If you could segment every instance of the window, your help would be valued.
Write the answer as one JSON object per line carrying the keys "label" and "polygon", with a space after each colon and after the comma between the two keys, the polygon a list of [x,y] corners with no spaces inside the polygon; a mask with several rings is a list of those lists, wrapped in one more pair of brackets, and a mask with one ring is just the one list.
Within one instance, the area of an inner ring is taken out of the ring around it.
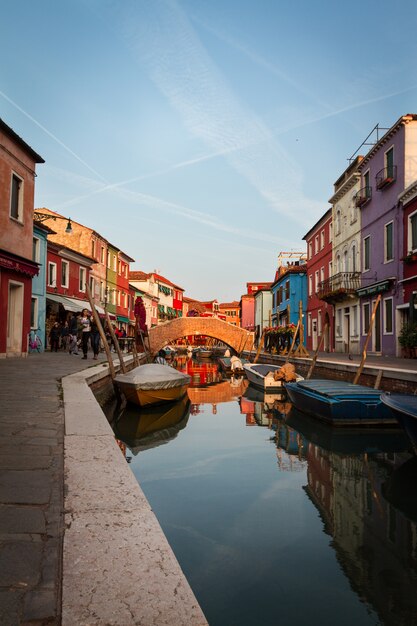
{"label": "window", "polygon": [[91,242],[91,254],[92,258],[95,258],[95,242],[93,239]]}
{"label": "window", "polygon": [[319,250],[319,237],[317,234],[315,237],[315,254],[317,254]]}
{"label": "window", "polygon": [[38,263],[39,263],[40,259],[40,241],[37,237],[33,237],[32,256],[32,260]]}
{"label": "window", "polygon": [[333,239],[333,223],[330,223],[329,226],[329,244]]}
{"label": "window", "polygon": [[411,252],[417,250],[417,211],[409,216],[408,241],[408,247]]}
{"label": "window", "polygon": [[394,176],[394,147],[392,147],[385,153],[385,157],[386,177],[389,178],[393,178]]}
{"label": "window", "polygon": [[107,251],[107,267],[110,268],[110,251]]}
{"label": "window", "polygon": [[336,259],[336,273],[340,273],[341,271],[341,259],[340,254],[337,254]]}
{"label": "window", "polygon": [[313,274],[309,275],[309,296],[312,296],[313,292]]}
{"label": "window", "polygon": [[352,245],[352,250],[351,248],[352,256],[352,272],[356,272],[356,265],[357,267],[356,258],[356,244],[355,241]]}
{"label": "window", "polygon": [[350,325],[352,326],[351,335],[356,337],[359,333],[358,332],[358,306],[354,305],[351,309],[352,324]]}
{"label": "window", "polygon": [[104,264],[105,252],[105,250],[103,246],[101,248],[101,253],[100,260],[102,264]]}
{"label": "window", "polygon": [[79,291],[81,292],[85,292],[86,282],[86,269],[82,267],[80,267],[79,270]]}
{"label": "window", "polygon": [[324,282],[325,278],[324,267],[321,267],[320,272],[320,278],[321,282]]}
{"label": "window", "polygon": [[31,329],[38,329],[39,325],[38,324],[38,298],[36,297],[32,297],[31,302],[31,314],[30,325]]}
{"label": "window", "polygon": [[69,264],[68,262],[63,260],[61,263],[61,286],[65,288],[69,288]]}
{"label": "window", "polygon": [[336,335],[339,337],[343,336],[342,335],[342,310],[340,307],[337,311],[337,315],[336,320],[337,321],[336,328]]}
{"label": "window", "polygon": [[313,246],[311,240],[308,245],[308,258],[311,259],[313,255]]}
{"label": "window", "polygon": [[371,193],[370,190],[370,172],[368,169],[368,171],[364,173],[363,179],[365,191],[365,197],[368,198],[369,198]]}
{"label": "window", "polygon": [[10,216],[15,219],[21,222],[23,221],[23,180],[18,176],[14,173],[12,173],[11,187],[10,204]]}
{"label": "window", "polygon": [[393,261],[393,221],[385,225],[384,238],[384,252],[385,262]]}
{"label": "window", "polygon": [[322,313],[320,308],[318,311],[317,323],[318,321],[318,335],[321,336],[322,332]]}
{"label": "window", "polygon": [[371,304],[367,303],[363,305],[363,318],[362,322],[363,334],[365,335],[368,333],[370,324],[370,305]]}
{"label": "window", "polygon": [[56,264],[49,261],[48,266],[48,286],[52,287],[56,287],[56,281],[57,271],[56,273],[57,268]]}
{"label": "window", "polygon": [[336,235],[339,235],[341,231],[341,213],[340,209],[337,209],[336,213],[335,232]]}
{"label": "window", "polygon": [[315,287],[316,293],[319,287],[319,270],[315,271]]}
{"label": "window", "polygon": [[370,268],[370,236],[366,236],[363,241],[364,247],[363,255],[364,261],[364,271],[368,271]]}
{"label": "window", "polygon": [[328,275],[330,278],[333,274],[333,263],[331,260],[329,263],[328,270],[329,274]]}
{"label": "window", "polygon": [[321,235],[320,248],[323,249],[325,245],[325,232],[323,229],[321,232]]}
{"label": "window", "polygon": [[393,302],[392,298],[386,298],[384,301],[384,307],[383,311],[384,315],[384,334],[393,334]]}
{"label": "window", "polygon": [[287,299],[288,300],[290,296],[290,281],[288,280],[285,285],[285,299]]}
{"label": "window", "polygon": [[113,271],[117,272],[117,256],[115,255],[113,255]]}
{"label": "window", "polygon": [[104,284],[101,280],[100,285],[100,301],[103,302],[104,302],[105,298]]}
{"label": "window", "polygon": [[307,332],[308,336],[311,336],[311,313],[309,312],[307,316]]}
{"label": "window", "polygon": [[89,283],[90,292],[93,298],[94,298],[95,294],[95,283],[94,279],[90,274]]}

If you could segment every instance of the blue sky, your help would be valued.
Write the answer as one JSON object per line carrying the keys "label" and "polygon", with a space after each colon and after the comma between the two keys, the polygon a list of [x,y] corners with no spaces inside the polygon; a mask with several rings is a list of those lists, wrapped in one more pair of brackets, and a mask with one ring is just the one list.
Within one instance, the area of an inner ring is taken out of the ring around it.
{"label": "blue sky", "polygon": [[3,4],[0,37],[2,68],[0,75],[0,117],[47,161],[38,167],[35,207],[45,206],[92,227],[136,260],[132,269],[156,270],[184,288],[189,297],[227,301],[241,298],[248,281],[273,280],[278,251],[304,250],[303,236],[327,209],[335,180],[375,124],[389,128],[403,113],[417,113],[417,3],[407,0],[396,8],[388,0],[341,3],[331,1],[228,0],[18,0]]}

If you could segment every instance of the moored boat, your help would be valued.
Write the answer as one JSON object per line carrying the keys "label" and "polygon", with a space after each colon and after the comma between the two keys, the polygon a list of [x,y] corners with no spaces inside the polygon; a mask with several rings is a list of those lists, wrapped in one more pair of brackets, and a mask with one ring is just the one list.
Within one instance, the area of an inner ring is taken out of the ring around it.
{"label": "moored boat", "polygon": [[153,404],[160,404],[177,400],[184,396],[191,379],[189,375],[180,372],[169,366],[155,363],[141,365],[137,367],[125,374],[118,374],[115,378],[116,383],[128,402],[141,406]]}
{"label": "moored boat", "polygon": [[197,357],[201,359],[210,358],[211,358],[213,354],[213,350],[210,349],[200,348],[197,353]]}
{"label": "moored boat", "polygon": [[[243,367],[249,382],[255,386],[269,393],[280,392],[284,391],[284,384],[287,384],[284,378],[276,379],[276,375],[280,374],[284,366],[268,364],[261,364],[245,363]],[[304,380],[302,376],[295,374],[295,380],[298,381]]]}
{"label": "moored boat", "polygon": [[396,421],[387,406],[382,403],[381,399],[382,391],[367,387],[346,382],[323,379],[311,379],[286,384],[286,389],[289,397],[296,408],[317,418],[338,426],[346,426],[357,425],[366,426],[378,424],[395,425]]}
{"label": "moored boat", "polygon": [[244,373],[244,367],[243,367],[245,363],[250,363],[246,359],[237,357],[236,356],[228,357],[223,356],[218,358],[217,361],[220,369],[227,374],[236,374],[240,375]]}
{"label": "moored boat", "polygon": [[415,451],[417,452],[417,395],[407,394],[383,393],[381,396],[381,401],[389,408],[393,415],[398,421],[407,435]]}

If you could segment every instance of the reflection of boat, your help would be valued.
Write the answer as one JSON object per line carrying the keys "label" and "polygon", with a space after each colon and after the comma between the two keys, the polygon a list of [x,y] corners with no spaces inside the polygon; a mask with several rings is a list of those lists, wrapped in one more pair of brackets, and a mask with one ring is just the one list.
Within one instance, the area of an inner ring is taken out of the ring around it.
{"label": "reflection of boat", "polygon": [[131,451],[135,454],[142,450],[162,445],[175,438],[179,431],[183,429],[187,424],[191,405],[187,396],[185,396],[180,400],[169,405],[155,406],[149,406],[140,410],[134,407],[127,405],[114,427],[115,436],[127,444]]}
{"label": "reflection of boat", "polygon": [[238,374],[244,373],[243,367],[240,367],[240,363],[242,366],[249,361],[245,360],[247,359],[236,357],[223,357],[225,356],[217,358],[219,368],[227,374],[236,373],[240,373]]}
{"label": "reflection of boat", "polygon": [[137,367],[125,374],[118,374],[115,378],[115,382],[128,401],[141,406],[152,404],[158,404],[177,400],[183,396],[191,379],[189,375],[179,372],[168,365],[154,364],[145,364]]}
{"label": "reflection of boat", "polygon": [[403,394],[397,394],[383,393],[381,396],[381,401],[391,410],[392,414],[398,421],[411,441],[413,448],[417,450],[417,395]]}
{"label": "reflection of boat", "polygon": [[169,345],[168,345],[161,349],[164,351],[165,355],[165,356],[172,357],[177,353],[177,350],[173,347]]}
{"label": "reflection of boat", "polygon": [[382,431],[380,427],[360,429],[356,427],[340,429],[302,413],[293,407],[285,419],[286,424],[301,434],[310,442],[325,450],[342,454],[385,453],[401,452],[407,450],[407,441],[401,429],[389,428]]}
{"label": "reflection of boat", "polygon": [[279,392],[275,393],[269,393],[264,391],[249,384],[244,394],[245,397],[252,401],[266,404],[270,409],[274,408],[274,402],[281,402],[285,394],[285,389],[281,388]]}
{"label": "reflection of boat", "polygon": [[380,424],[396,424],[396,420],[391,414],[389,409],[381,401],[381,391],[371,388],[346,382],[322,379],[315,379],[311,380],[304,380],[293,383],[286,383],[287,394],[297,409],[330,423],[340,426],[360,425],[364,426]]}
{"label": "reflection of boat", "polygon": [[[284,380],[275,380],[274,374],[280,370],[281,370],[282,365],[244,363],[244,369],[247,377],[251,384],[266,391],[272,392],[282,390],[284,389]],[[296,374],[296,380],[298,381],[303,379],[300,375]]]}
{"label": "reflection of boat", "polygon": [[402,465],[396,469],[382,487],[382,491],[383,495],[390,504],[401,512],[409,519],[417,522],[417,500],[415,497],[415,493],[417,481],[417,457],[412,457]]}

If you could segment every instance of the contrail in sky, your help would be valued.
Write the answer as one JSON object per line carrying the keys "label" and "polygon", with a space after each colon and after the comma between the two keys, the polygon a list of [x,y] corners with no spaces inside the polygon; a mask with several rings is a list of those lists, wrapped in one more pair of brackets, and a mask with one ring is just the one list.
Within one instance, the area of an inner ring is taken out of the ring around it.
{"label": "contrail in sky", "polygon": [[0,95],[36,125],[44,132],[62,147],[96,176],[101,180],[105,181],[104,177],[95,170],[72,150],[64,143],[27,112],[23,109],[15,102],[4,93],[5,92],[0,91]]}

